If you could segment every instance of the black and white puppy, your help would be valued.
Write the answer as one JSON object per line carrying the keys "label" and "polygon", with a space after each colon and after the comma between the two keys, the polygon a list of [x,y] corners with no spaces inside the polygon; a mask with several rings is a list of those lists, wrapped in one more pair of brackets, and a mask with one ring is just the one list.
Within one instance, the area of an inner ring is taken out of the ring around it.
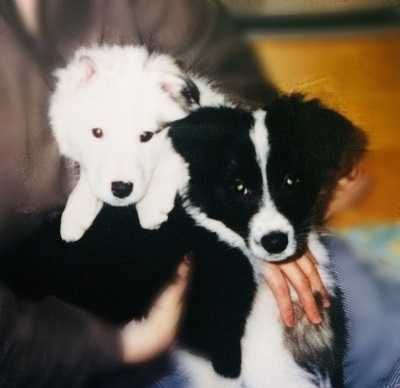
{"label": "black and white puppy", "polygon": [[[229,263],[239,263],[241,254],[250,261],[256,287],[252,292],[253,299],[241,339],[241,376],[232,386],[261,387],[288,387],[342,386],[341,358],[344,351],[344,322],[339,292],[329,268],[329,259],[316,230],[322,223],[326,206],[337,180],[348,172],[361,155],[365,145],[364,135],[341,115],[323,106],[316,100],[306,101],[299,95],[279,97],[270,107],[251,114],[235,109],[204,110],[173,126],[171,134],[175,148],[188,163],[190,183],[184,196],[184,206],[197,225],[208,231],[230,250]],[[303,317],[295,329],[285,330],[282,326],[274,299],[270,291],[264,286],[258,287],[261,262],[286,260],[303,253],[308,245],[318,262],[321,275],[335,303],[321,326],[316,328]],[[218,335],[227,336],[233,332],[225,320],[235,321],[238,308],[247,306],[251,288],[243,278],[251,279],[245,269],[237,266],[237,283],[228,283],[225,276],[236,277],[228,272],[210,293],[209,298],[218,298],[218,289],[221,294],[221,301],[218,305],[233,303],[230,314],[218,317],[222,322],[215,320],[214,325],[224,327]],[[213,362],[214,369],[226,375],[240,359],[234,359],[240,353],[231,341],[229,356],[225,353]],[[209,364],[196,359],[191,367],[195,372],[196,386],[212,385]],[[191,302],[187,308],[196,310],[189,316],[197,316],[188,327],[195,327],[211,311],[206,309],[197,315],[207,284],[197,299]],[[236,304],[226,296],[235,295]],[[185,133],[185,128],[193,133],[189,138]],[[236,329],[243,326],[236,324]]]}
{"label": "black and white puppy", "polygon": [[[200,108],[187,117],[170,125],[169,134],[172,146],[184,163],[187,178],[167,222],[157,231],[141,230],[134,208],[105,208],[85,236],[74,244],[65,244],[58,235],[58,218],[43,226],[39,233],[1,261],[0,276],[14,290],[25,297],[38,298],[51,294],[86,308],[111,321],[120,323],[145,316],[158,292],[171,279],[183,254],[192,252],[193,268],[179,340],[181,350],[177,351],[179,363],[190,376],[190,387],[247,387],[252,388],[285,387],[343,387],[342,360],[344,349],[344,320],[340,296],[329,268],[329,258],[316,230],[323,220],[324,210],[338,178],[347,173],[360,157],[365,145],[364,135],[340,114],[325,107],[316,100],[307,101],[300,95],[282,96],[265,109],[251,112],[229,107]],[[324,322],[318,327],[311,325],[300,313],[298,326],[287,330],[281,322],[274,296],[261,280],[261,262],[284,260],[303,253],[308,245],[318,262],[320,272],[333,301],[331,309],[325,313]]]}

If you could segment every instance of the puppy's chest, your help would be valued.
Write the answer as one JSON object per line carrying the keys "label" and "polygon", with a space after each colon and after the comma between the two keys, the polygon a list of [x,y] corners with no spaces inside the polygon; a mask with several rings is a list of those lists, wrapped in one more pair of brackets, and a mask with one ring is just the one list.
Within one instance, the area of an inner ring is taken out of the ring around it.
{"label": "puppy's chest", "polygon": [[[305,315],[303,309],[297,301],[297,296],[292,291],[295,307],[299,313],[296,317],[298,321],[294,328],[286,328],[282,322],[276,301],[270,289],[262,285],[258,285],[251,312],[248,316],[246,322],[246,328],[241,342],[243,355],[242,376],[249,386],[259,387],[257,386],[312,387],[316,386],[331,387],[330,378],[340,378],[336,370],[341,362],[340,356],[334,355],[334,350],[342,352],[335,339],[336,331],[344,322],[335,323],[334,314],[341,316],[340,301],[331,287],[334,281],[331,272],[322,266],[320,269],[321,275],[327,282],[333,303],[336,307],[322,312],[323,322],[318,326],[311,325]],[[265,365],[275,365],[265,374]]]}
{"label": "puppy's chest", "polygon": [[312,386],[309,373],[298,365],[295,361],[285,342],[285,329],[280,319],[278,310],[273,296],[269,289],[265,287],[259,287],[257,291],[252,310],[249,315],[246,324],[246,328],[241,342],[242,352],[242,368],[241,375],[246,387],[271,387],[308,388]]}

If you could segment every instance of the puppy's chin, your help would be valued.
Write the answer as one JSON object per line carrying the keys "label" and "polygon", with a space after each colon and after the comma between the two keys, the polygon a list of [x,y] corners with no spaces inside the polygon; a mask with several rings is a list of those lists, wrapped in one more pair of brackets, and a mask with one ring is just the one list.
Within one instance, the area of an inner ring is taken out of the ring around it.
{"label": "puppy's chin", "polygon": [[116,198],[110,201],[103,201],[105,202],[112,206],[117,207],[123,207],[132,205],[136,203],[137,201],[134,200],[134,198],[130,199],[120,199]]}
{"label": "puppy's chin", "polygon": [[133,194],[128,197],[124,198],[118,198],[112,195],[112,193],[95,193],[96,196],[103,202],[111,206],[118,207],[123,207],[133,205],[140,200],[135,198],[137,197]]}

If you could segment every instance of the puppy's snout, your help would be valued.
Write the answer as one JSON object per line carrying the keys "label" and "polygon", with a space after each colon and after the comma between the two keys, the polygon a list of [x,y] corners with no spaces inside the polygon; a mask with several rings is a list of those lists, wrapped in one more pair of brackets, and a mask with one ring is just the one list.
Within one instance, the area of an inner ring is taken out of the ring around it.
{"label": "puppy's snout", "polygon": [[271,254],[277,254],[281,253],[287,248],[288,244],[288,235],[285,233],[278,231],[274,231],[264,236],[263,236],[261,240],[261,244],[266,251]]}
{"label": "puppy's snout", "polygon": [[111,183],[111,190],[114,196],[121,199],[127,197],[132,193],[133,189],[133,183],[131,182],[115,181]]}

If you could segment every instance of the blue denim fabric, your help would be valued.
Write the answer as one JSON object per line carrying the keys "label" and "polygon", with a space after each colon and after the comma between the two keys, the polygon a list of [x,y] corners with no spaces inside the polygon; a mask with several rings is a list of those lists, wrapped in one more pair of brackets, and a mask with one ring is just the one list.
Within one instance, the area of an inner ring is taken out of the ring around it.
{"label": "blue denim fabric", "polygon": [[[394,282],[381,278],[370,268],[341,240],[329,237],[325,241],[330,251],[333,269],[337,275],[338,281],[344,293],[346,314],[348,318],[349,337],[348,342],[349,346],[345,364],[345,379],[347,388],[400,388],[400,283]],[[169,375],[155,383],[151,388],[182,388],[186,386],[184,378],[174,370]]]}
{"label": "blue denim fabric", "polygon": [[[346,387],[353,388],[376,388],[384,386],[384,381],[392,374],[400,355],[400,283],[379,277],[374,269],[369,267],[341,240],[330,237],[327,242],[331,255],[333,267],[337,274],[339,284],[344,291],[345,305],[349,328],[348,351],[345,363],[345,369]],[[396,387],[388,384],[387,388]]]}
{"label": "blue denim fabric", "polygon": [[400,358],[398,362],[396,365],[396,366],[392,372],[391,376],[388,378],[385,384],[385,388],[400,388]]}
{"label": "blue denim fabric", "polygon": [[185,378],[179,371],[175,370],[171,370],[171,373],[149,387],[150,388],[187,388],[188,386],[187,380]]}

